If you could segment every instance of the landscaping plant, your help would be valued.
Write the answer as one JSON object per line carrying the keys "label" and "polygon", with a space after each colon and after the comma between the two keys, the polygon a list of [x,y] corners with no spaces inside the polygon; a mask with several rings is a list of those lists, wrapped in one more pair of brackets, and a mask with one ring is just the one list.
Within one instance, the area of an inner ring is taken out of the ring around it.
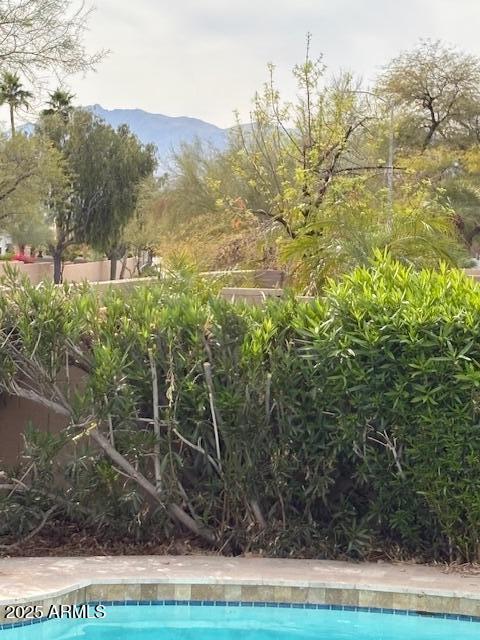
{"label": "landscaping plant", "polygon": [[12,490],[0,492],[0,536],[7,551],[52,522],[73,524],[105,540],[166,541],[194,535],[198,544],[227,553],[259,552],[267,555],[364,558],[386,556],[469,562],[480,558],[480,291],[474,281],[455,269],[417,271],[378,253],[374,263],[329,284],[323,297],[305,303],[288,296],[259,307],[224,301],[208,283],[195,276],[170,277],[126,292],[111,291],[101,299],[86,286],[19,285],[10,273],[0,303],[0,387],[4,392],[33,400],[64,416],[66,429],[54,436],[30,428],[19,468],[8,470]]}

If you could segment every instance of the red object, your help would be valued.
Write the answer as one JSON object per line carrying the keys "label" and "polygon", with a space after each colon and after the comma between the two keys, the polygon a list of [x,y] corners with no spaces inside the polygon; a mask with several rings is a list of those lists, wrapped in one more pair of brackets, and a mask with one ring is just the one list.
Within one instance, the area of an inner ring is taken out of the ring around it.
{"label": "red object", "polygon": [[18,261],[29,264],[30,263],[34,263],[35,259],[30,256],[28,256],[24,254],[18,253],[13,256],[11,260],[14,261]]}

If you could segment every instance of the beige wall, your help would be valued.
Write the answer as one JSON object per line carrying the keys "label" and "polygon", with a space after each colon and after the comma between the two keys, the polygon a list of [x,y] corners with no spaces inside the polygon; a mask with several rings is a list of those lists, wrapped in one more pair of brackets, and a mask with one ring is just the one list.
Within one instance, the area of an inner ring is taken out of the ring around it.
{"label": "beige wall", "polygon": [[[22,435],[30,424],[37,429],[54,433],[58,433],[62,429],[68,426],[68,418],[59,415],[37,403],[32,401],[9,396],[5,394],[0,394],[0,469],[7,469],[17,463],[22,452],[24,443]],[[87,380],[85,372],[75,367],[70,367],[68,380],[71,390],[83,388]],[[67,380],[64,372],[60,372],[57,382],[63,391]]]}
{"label": "beige wall", "polygon": [[23,440],[22,436],[29,423],[42,430],[56,432],[67,426],[66,419],[53,414],[46,409],[33,402],[10,397],[0,397],[0,469],[7,469],[17,463],[23,448]]}
{"label": "beige wall", "polygon": [[274,288],[282,288],[286,282],[286,272],[274,269],[252,270],[228,270],[203,272],[200,274],[209,277],[227,277],[230,287],[242,287],[251,286],[269,289]]}
{"label": "beige wall", "polygon": [[[67,263],[64,265],[63,278],[65,282],[80,282],[87,280],[92,282],[107,281],[110,279],[110,261],[105,260],[101,261],[80,263]],[[25,264],[21,262],[10,262],[6,264],[16,267],[20,273],[27,275],[33,284],[37,284],[43,280],[53,280],[53,263],[49,262],[41,262],[30,264]],[[126,279],[134,275],[137,259],[128,257],[125,275]],[[6,263],[0,262],[0,276],[3,275]],[[117,262],[117,279],[121,271],[121,262]]]}
{"label": "beige wall", "polygon": [[[225,287],[220,290],[220,295],[231,302],[245,302],[253,304],[263,304],[267,298],[274,297],[278,298],[284,296],[284,290],[280,288],[259,288],[237,287]],[[150,277],[146,278],[140,278],[98,282],[94,284],[94,289],[101,295],[110,289],[122,290],[123,291],[131,289],[140,285],[156,284],[158,281],[157,277]],[[315,299],[308,296],[297,297],[302,301],[309,301]]]}

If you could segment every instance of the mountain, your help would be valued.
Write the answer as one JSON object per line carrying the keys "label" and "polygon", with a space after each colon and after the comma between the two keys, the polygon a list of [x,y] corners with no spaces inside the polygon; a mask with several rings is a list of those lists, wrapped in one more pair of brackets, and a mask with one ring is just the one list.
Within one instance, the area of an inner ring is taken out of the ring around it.
{"label": "mountain", "polygon": [[[203,143],[222,151],[226,146],[229,133],[232,129],[223,129],[212,124],[196,118],[186,117],[173,117],[160,114],[153,114],[140,109],[106,109],[98,104],[86,107],[115,128],[122,124],[127,124],[132,132],[136,134],[143,143],[152,143],[157,145],[160,169],[165,171],[168,167],[168,162],[173,150],[178,149],[182,142],[189,143],[198,140]],[[27,123],[18,128],[29,136],[34,130],[34,124]]]}
{"label": "mountain", "polygon": [[146,112],[140,109],[118,109],[108,110],[96,104],[87,107],[113,127],[123,124],[127,124],[132,132],[136,134],[143,143],[153,143],[157,146],[161,165],[165,165],[173,150],[178,149],[182,142],[192,142],[197,139],[220,150],[224,149],[227,143],[228,129],[222,129],[214,125],[195,118],[185,117],[174,117]]}

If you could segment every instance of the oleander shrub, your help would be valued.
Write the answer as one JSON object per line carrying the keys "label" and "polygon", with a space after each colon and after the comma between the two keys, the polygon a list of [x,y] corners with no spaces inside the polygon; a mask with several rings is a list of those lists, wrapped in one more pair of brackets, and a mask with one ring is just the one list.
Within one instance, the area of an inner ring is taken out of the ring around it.
{"label": "oleander shrub", "polygon": [[[27,439],[27,452],[16,473],[29,487],[0,499],[0,533],[6,541],[19,532],[26,534],[56,504],[55,518],[91,529],[103,537],[125,536],[132,540],[173,539],[187,532],[168,512],[173,503],[214,536],[214,545],[229,553],[254,551],[272,555],[365,558],[386,554],[427,560],[480,560],[480,288],[458,270],[417,271],[379,255],[375,263],[328,285],[322,298],[306,303],[289,296],[258,307],[226,302],[197,277],[167,280],[126,293],[110,292],[101,302],[88,287],[9,285],[1,300],[0,385],[11,393],[28,387],[71,408],[71,426],[54,441],[31,431]],[[99,429],[136,471],[157,486],[159,501],[154,504],[116,462],[91,443],[90,429]],[[68,367],[84,368],[85,382],[74,390],[68,388]],[[154,378],[158,395],[159,438],[154,434]],[[26,514],[34,513],[31,525]]]}

